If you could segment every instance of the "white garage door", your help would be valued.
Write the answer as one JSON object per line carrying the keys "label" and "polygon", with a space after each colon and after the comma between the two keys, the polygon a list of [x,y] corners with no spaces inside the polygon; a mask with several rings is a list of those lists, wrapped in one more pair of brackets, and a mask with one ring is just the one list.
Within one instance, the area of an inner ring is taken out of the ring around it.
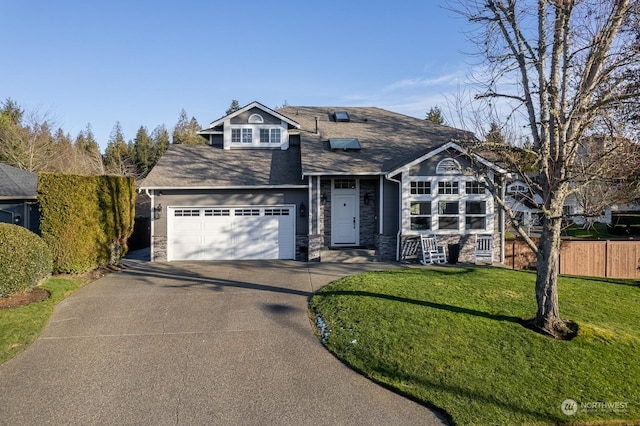
{"label": "white garage door", "polygon": [[168,260],[233,260],[256,259],[295,259],[295,205],[279,205],[278,206],[204,207],[168,207]]}

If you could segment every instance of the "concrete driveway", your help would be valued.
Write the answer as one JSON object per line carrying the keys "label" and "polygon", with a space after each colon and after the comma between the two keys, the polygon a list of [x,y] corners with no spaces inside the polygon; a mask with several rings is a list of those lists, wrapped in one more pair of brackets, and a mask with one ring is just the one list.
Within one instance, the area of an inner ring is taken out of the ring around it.
{"label": "concrete driveway", "polygon": [[382,264],[319,264],[288,261],[262,261],[258,262],[146,263],[107,276],[83,288],[59,304],[42,336],[22,354],[0,366],[0,424],[149,425],[421,425],[442,424],[445,418],[430,410],[380,387],[347,368],[325,350],[314,335],[306,311],[308,297],[320,287],[340,277],[361,271],[394,267]]}

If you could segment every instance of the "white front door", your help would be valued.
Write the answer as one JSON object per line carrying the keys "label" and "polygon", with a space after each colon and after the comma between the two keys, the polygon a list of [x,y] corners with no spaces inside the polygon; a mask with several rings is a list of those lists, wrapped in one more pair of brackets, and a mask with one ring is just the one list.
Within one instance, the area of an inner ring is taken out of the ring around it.
{"label": "white front door", "polygon": [[332,220],[331,224],[332,228],[332,245],[359,245],[359,228],[358,205],[358,190],[344,189],[335,189],[332,193]]}

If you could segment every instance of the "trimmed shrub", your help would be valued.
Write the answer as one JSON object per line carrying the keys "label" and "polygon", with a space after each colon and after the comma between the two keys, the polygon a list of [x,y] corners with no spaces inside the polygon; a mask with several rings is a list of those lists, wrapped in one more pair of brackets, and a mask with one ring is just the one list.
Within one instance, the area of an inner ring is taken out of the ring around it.
{"label": "trimmed shrub", "polygon": [[135,184],[133,178],[118,176],[83,176],[41,173],[38,182],[38,196],[41,212],[41,234],[52,252],[54,264],[53,271],[57,273],[82,273],[109,264],[117,264],[127,249],[127,240],[133,230],[135,199]]}
{"label": "trimmed shrub", "polygon": [[26,290],[37,285],[42,281],[50,277],[52,269],[52,258],[50,249],[38,235],[20,226],[0,222],[0,298],[5,296]]}

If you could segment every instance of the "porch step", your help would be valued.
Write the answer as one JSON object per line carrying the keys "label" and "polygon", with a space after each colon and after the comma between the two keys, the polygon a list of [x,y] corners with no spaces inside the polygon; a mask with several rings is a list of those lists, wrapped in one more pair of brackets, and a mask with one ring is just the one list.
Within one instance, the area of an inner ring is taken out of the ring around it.
{"label": "porch step", "polygon": [[320,261],[330,263],[355,263],[376,262],[380,260],[377,258],[375,250],[361,249],[323,249],[320,253]]}

